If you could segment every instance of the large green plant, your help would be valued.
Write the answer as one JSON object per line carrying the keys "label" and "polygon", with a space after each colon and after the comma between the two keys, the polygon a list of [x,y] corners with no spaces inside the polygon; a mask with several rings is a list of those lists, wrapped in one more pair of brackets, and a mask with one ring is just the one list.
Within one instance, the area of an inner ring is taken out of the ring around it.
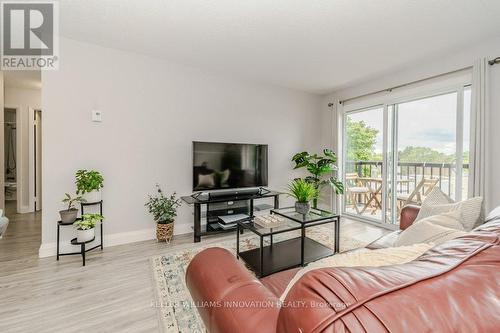
{"label": "large green plant", "polygon": [[98,214],[85,214],[83,215],[82,216],[82,220],[77,221],[72,224],[78,229],[81,230],[88,230],[94,228],[98,222],[102,221],[104,218],[102,215]]}
{"label": "large green plant", "polygon": [[292,183],[288,185],[288,194],[293,197],[298,201],[296,202],[304,203],[308,203],[312,201],[317,198],[319,194],[319,190],[315,186],[313,183],[309,183],[302,179],[295,179]]}
{"label": "large green plant", "polygon": [[172,223],[177,215],[177,209],[181,204],[181,200],[176,198],[176,192],[172,193],[170,196],[166,196],[163,192],[160,186],[156,184],[157,191],[157,195],[153,196],[149,195],[149,199],[144,206],[148,207],[148,211],[152,214],[154,219],[157,223],[164,224]]}
{"label": "large green plant", "polygon": [[[296,165],[293,169],[306,168],[310,174],[310,175],[304,178],[305,181],[314,185],[318,192],[325,186],[328,186],[334,189],[337,194],[341,194],[344,193],[344,186],[341,181],[331,174],[337,170],[335,163],[338,159],[331,149],[323,149],[323,155],[313,154],[303,151],[305,152],[298,153],[293,156],[292,160]],[[317,197],[313,201],[313,206],[317,208]],[[328,174],[329,176],[325,178]]]}
{"label": "large green plant", "polygon": [[90,192],[94,190],[100,190],[103,186],[103,182],[104,180],[102,176],[98,171],[92,170],[86,170],[82,169],[77,171],[75,176],[76,180],[77,194],[82,194]]}

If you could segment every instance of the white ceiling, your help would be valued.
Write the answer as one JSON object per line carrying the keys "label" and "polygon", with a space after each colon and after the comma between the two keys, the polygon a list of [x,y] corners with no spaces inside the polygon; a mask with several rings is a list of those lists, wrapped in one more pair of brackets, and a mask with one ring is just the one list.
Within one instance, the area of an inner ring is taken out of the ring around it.
{"label": "white ceiling", "polygon": [[168,59],[176,62],[209,70],[316,93],[328,92],[360,80],[380,74],[425,58],[500,35],[500,0],[273,0],[114,0],[60,0],[61,35],[74,39]]}

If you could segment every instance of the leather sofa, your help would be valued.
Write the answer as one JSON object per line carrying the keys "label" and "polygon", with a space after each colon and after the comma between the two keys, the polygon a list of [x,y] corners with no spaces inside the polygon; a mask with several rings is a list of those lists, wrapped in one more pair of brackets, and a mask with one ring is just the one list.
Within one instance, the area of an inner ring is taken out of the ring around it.
{"label": "leather sofa", "polygon": [[[258,280],[227,250],[220,248],[210,248],[198,253],[187,268],[186,282],[208,331],[233,333],[260,332],[463,332],[498,332],[500,325],[500,210],[495,210],[487,218],[485,223],[464,236],[447,242],[431,249],[415,260],[406,264],[378,267],[324,268],[311,271],[302,276],[289,292],[284,302],[279,303],[279,297],[298,269],[293,269],[274,274]],[[402,211],[401,228],[407,228],[414,220],[418,211],[418,207],[408,207]],[[380,241],[372,244],[368,248],[378,248],[382,245]]]}

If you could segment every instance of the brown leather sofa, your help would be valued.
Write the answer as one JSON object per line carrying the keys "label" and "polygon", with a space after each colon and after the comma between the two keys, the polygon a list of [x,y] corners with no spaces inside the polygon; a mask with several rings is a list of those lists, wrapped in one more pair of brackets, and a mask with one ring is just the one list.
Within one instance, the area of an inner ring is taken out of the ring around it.
{"label": "brown leather sofa", "polygon": [[[284,303],[279,303],[279,297],[298,269],[293,269],[271,275],[260,280],[256,278],[227,250],[220,248],[211,248],[198,253],[187,268],[186,282],[208,331],[233,333],[260,332],[469,332],[498,332],[500,328],[500,216],[489,215],[484,224],[464,236],[447,242],[428,251],[417,259],[407,264],[379,267],[326,268],[309,271],[295,284],[288,294]],[[403,210],[401,224],[403,230],[414,221],[418,208],[410,207]],[[379,248],[376,241],[371,248]]]}

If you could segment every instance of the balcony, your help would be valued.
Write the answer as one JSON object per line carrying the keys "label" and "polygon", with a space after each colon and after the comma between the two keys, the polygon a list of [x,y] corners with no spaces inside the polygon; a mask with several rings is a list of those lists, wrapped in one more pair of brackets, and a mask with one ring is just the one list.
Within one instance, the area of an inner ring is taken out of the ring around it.
{"label": "balcony", "polygon": [[[399,218],[399,211],[406,202],[419,203],[433,187],[438,186],[445,193],[452,198],[457,198],[457,186],[456,163],[419,163],[399,162],[397,168],[396,203],[398,211],[397,218]],[[346,163],[346,181],[345,212],[351,214],[377,221],[382,221],[382,161],[359,161]],[[469,164],[463,164],[461,193],[462,198],[467,198],[468,186]],[[390,196],[388,196],[388,205],[387,214],[390,221],[391,211]],[[397,224],[397,220],[391,222]]]}

